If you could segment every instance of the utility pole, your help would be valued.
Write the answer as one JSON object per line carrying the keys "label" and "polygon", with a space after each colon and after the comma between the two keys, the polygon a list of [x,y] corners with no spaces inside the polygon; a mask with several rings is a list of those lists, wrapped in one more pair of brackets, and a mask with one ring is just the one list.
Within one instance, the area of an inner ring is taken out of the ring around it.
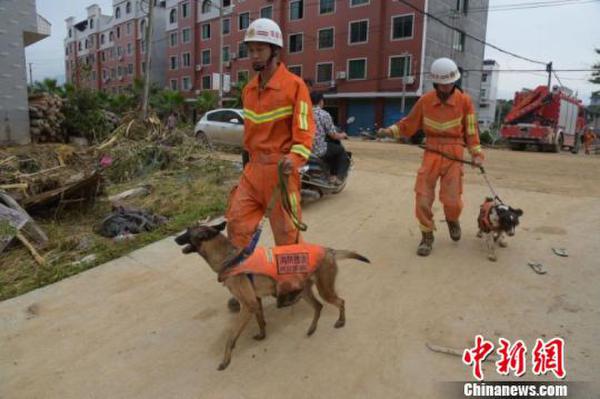
{"label": "utility pole", "polygon": [[406,116],[405,115],[405,104],[406,88],[406,84],[408,77],[407,75],[406,75],[402,77],[402,90],[401,105],[401,109],[402,117]]}
{"label": "utility pole", "polygon": [[219,91],[218,100],[219,108],[223,108],[223,83],[224,79],[223,72],[224,67],[223,56],[224,56],[223,51],[223,45],[224,41],[223,32],[223,19],[224,13],[222,0],[219,7],[219,51],[218,53],[220,58],[219,63]]}
{"label": "utility pole", "polygon": [[550,62],[546,65],[546,70],[548,73],[548,91],[551,91],[551,87],[552,69],[553,64],[554,63]]}
{"label": "utility pole", "polygon": [[29,73],[30,81],[30,85],[33,85],[32,70],[32,64],[30,61],[29,66]]}
{"label": "utility pole", "polygon": [[145,34],[144,47],[146,52],[145,56],[145,60],[146,68],[144,78],[144,89],[142,109],[143,119],[146,120],[148,116],[148,107],[150,86],[151,64],[152,39],[153,31],[153,18],[154,0],[146,0],[148,3],[148,22]]}

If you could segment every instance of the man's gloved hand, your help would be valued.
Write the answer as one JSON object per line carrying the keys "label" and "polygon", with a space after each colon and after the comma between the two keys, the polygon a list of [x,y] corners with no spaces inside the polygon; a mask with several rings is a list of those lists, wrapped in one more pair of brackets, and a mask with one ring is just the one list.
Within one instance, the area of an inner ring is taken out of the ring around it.
{"label": "man's gloved hand", "polygon": [[377,137],[381,137],[381,138],[385,137],[389,137],[393,136],[393,132],[388,128],[380,128],[379,130],[378,128],[377,134],[376,132]]}
{"label": "man's gloved hand", "polygon": [[480,167],[483,165],[483,157],[482,157],[479,155],[475,155],[473,156],[472,157],[472,161],[474,165],[472,166],[473,168]]}

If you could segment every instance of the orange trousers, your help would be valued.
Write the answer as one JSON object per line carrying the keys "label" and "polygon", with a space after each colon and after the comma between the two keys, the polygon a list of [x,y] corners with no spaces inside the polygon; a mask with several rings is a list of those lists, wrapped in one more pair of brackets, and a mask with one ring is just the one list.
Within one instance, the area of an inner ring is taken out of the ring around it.
{"label": "orange trousers", "polygon": [[[433,217],[432,206],[435,199],[435,190],[438,179],[440,180],[439,198],[442,203],[447,221],[458,221],[463,207],[462,197],[463,187],[463,164],[453,161],[433,152],[425,151],[421,167],[418,172],[415,187],[416,198],[415,207],[416,216],[423,232],[430,232],[436,229]],[[459,159],[463,159],[464,146],[457,144],[427,144],[428,147],[441,151]]]}
{"label": "orange trousers", "polygon": [[[236,247],[243,248],[248,244],[266,210],[274,189],[278,183],[278,162],[282,155],[252,158],[245,168],[239,183],[231,192],[226,216],[228,223],[228,237]],[[275,245],[290,245],[302,241],[298,231],[282,207],[279,198],[268,217],[274,237]],[[296,212],[301,221],[300,194],[300,178],[298,172],[294,170],[288,179],[288,193],[292,206],[296,205]]]}

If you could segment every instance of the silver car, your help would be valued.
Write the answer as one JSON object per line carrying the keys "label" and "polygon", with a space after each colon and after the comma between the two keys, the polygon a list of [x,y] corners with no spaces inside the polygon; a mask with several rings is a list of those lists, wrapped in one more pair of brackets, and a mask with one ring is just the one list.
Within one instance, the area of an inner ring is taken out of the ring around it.
{"label": "silver car", "polygon": [[197,139],[205,143],[210,145],[214,144],[227,145],[238,147],[242,147],[244,126],[244,121],[243,110],[237,109],[222,108],[207,112],[197,123],[194,130]]}

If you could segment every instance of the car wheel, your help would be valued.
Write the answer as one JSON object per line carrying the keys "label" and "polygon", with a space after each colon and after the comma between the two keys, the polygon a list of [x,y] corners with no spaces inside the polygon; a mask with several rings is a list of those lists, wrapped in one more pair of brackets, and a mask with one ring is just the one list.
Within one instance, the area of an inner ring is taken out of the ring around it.
{"label": "car wheel", "polygon": [[196,134],[196,138],[200,144],[207,148],[207,149],[211,150],[213,149],[211,144],[205,132],[201,131],[198,131]]}

